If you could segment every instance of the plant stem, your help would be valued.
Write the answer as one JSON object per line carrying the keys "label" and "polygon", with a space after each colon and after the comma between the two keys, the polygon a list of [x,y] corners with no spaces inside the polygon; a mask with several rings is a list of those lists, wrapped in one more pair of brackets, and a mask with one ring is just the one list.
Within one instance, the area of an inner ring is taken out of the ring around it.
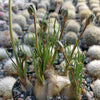
{"label": "plant stem", "polygon": [[10,35],[11,40],[13,49],[15,52],[15,44],[13,38],[12,25],[12,16],[11,9],[12,11],[11,6],[11,0],[9,0],[9,23]]}
{"label": "plant stem", "polygon": [[[64,18],[63,26],[62,27],[59,39],[60,42],[61,40],[63,33],[65,25],[65,24],[67,20],[68,19]],[[56,57],[57,52],[57,48],[54,53],[53,58],[51,64],[52,66],[54,62]]]}
{"label": "plant stem", "polygon": [[61,32],[59,39],[59,42],[61,40],[63,33],[66,21],[68,20],[66,19],[64,19],[64,21]]}
{"label": "plant stem", "polygon": [[74,52],[76,48],[78,43],[79,43],[79,41],[81,38],[84,32],[88,25],[85,25],[85,26],[78,39],[75,45],[74,46],[74,47],[70,56],[70,60],[71,60]]}
{"label": "plant stem", "polygon": [[13,50],[17,63],[17,65],[18,63],[19,65],[18,60],[16,52],[15,45],[13,37],[12,26],[12,11],[11,4],[11,0],[9,0],[9,24],[10,36],[12,46]]}
{"label": "plant stem", "polygon": [[[84,28],[79,37],[75,45],[74,46],[74,47],[70,56],[69,63],[71,61],[73,54],[79,42],[79,41],[81,38],[88,25],[87,23]],[[68,65],[65,67],[68,68]]]}
{"label": "plant stem", "polygon": [[[70,63],[67,57],[64,52],[64,51],[59,50],[62,52],[62,53],[69,67],[70,65]],[[67,68],[66,67],[66,69],[67,69]]]}
{"label": "plant stem", "polygon": [[38,41],[37,34],[36,21],[35,15],[33,13],[34,25],[35,33],[36,41],[36,45],[38,51]]}

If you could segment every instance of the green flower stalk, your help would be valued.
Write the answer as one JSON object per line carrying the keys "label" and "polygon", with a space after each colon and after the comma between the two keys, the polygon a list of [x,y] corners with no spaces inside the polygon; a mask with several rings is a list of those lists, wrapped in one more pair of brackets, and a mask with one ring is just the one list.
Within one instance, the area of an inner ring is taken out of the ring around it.
{"label": "green flower stalk", "polygon": [[27,58],[26,56],[23,52],[22,54],[22,51],[18,50],[18,52],[16,52],[15,43],[13,39],[12,25],[12,14],[11,10],[12,12],[11,4],[11,0],[9,0],[9,24],[10,34],[11,42],[14,54],[16,61],[16,63],[13,61],[9,54],[8,55],[11,60],[13,63],[19,77],[20,81],[22,85],[23,87],[24,85],[24,88],[28,91],[30,91],[32,88],[33,87],[29,80],[27,78],[27,69],[26,71],[27,67],[27,60],[26,62]]}
{"label": "green flower stalk", "polygon": [[12,11],[11,4],[11,0],[9,0],[9,23],[10,35],[12,45],[14,52],[15,50],[15,44],[13,38],[12,25],[12,18],[11,14],[12,16],[11,9]]}

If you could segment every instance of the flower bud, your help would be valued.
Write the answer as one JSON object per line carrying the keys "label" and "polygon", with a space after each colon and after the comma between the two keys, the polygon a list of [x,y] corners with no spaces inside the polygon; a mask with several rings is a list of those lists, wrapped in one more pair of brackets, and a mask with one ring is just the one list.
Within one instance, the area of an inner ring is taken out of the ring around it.
{"label": "flower bud", "polygon": [[47,30],[47,22],[43,20],[40,20],[39,23],[40,26],[44,32]]}
{"label": "flower bud", "polygon": [[63,19],[67,19],[68,15],[68,10],[62,9],[61,11],[61,15],[65,18]]}
{"label": "flower bud", "polygon": [[34,5],[30,5],[28,8],[28,11],[30,15],[34,15],[33,14],[35,15],[35,10],[33,6]]}
{"label": "flower bud", "polygon": [[92,14],[87,18],[86,23],[86,25],[88,25],[92,22],[93,22],[95,16],[96,15]]}

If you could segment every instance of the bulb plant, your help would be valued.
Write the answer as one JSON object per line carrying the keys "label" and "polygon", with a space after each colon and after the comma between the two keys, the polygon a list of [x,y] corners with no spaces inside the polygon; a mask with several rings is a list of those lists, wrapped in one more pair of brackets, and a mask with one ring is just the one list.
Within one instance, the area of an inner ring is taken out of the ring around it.
{"label": "bulb plant", "polygon": [[[73,55],[75,50],[79,42],[79,41],[81,38],[85,30],[90,23],[92,20],[93,22],[94,15],[91,15],[87,18],[85,26],[78,39],[76,43],[73,48],[72,53],[69,48],[68,50],[68,53],[66,53],[63,46],[59,40],[56,45],[56,46],[60,48],[57,49],[60,50],[64,57],[66,62],[65,72],[69,70],[69,76],[71,83],[71,87],[74,92],[73,93],[73,100],[81,100],[81,94],[80,96],[81,92],[81,88],[82,74],[82,68],[84,61],[84,57],[83,56],[79,51],[78,49],[77,55],[76,53],[73,58]],[[70,53],[69,54],[69,55],[66,54]]]}
{"label": "bulb plant", "polygon": [[23,52],[22,51],[18,46],[18,50],[16,50],[16,49],[13,37],[12,24],[11,8],[11,0],[9,0],[9,26],[10,34],[11,42],[13,50],[14,55],[16,60],[16,64],[11,57],[10,57],[8,53],[8,55],[12,61],[16,70],[19,77],[19,79],[23,88],[24,89],[28,91],[31,91],[32,86],[33,87],[31,83],[27,78],[27,57],[25,53]]}
{"label": "bulb plant", "polygon": [[[36,20],[36,15],[34,7],[31,4],[28,8],[28,10],[29,14],[33,16],[34,21],[34,25],[35,35],[32,40],[36,40],[33,43],[34,48],[33,51],[30,47],[31,55],[32,64],[33,64],[36,76],[36,77],[34,88],[32,84],[28,79],[27,76],[27,60],[31,59],[29,58],[31,57],[27,57],[26,53],[22,51],[19,45],[17,46],[18,50],[16,51],[15,43],[14,42],[12,32],[12,27],[11,8],[11,0],[9,0],[9,23],[11,41],[14,54],[16,61],[16,63],[11,59],[14,64],[14,66],[17,71],[19,78],[20,82],[25,89],[30,92],[31,91],[35,93],[31,95],[35,95],[37,100],[50,100],[51,97],[54,97],[58,95],[65,87],[70,86],[74,91],[74,92],[73,96],[75,100],[80,100],[81,88],[82,75],[82,71],[83,61],[82,63],[83,57],[82,55],[79,51],[77,56],[76,54],[73,59],[73,56],[74,52],[85,30],[93,18],[93,15],[89,16],[89,17],[86,22],[85,26],[78,39],[72,51],[71,53],[70,51],[70,56],[67,55],[65,51],[64,47],[61,42],[60,43],[62,37],[66,21],[67,21],[68,15],[68,10],[62,9],[61,13],[63,18],[63,23],[60,35],[59,37],[57,36],[59,32],[56,32],[55,29],[55,24],[54,27],[54,34],[52,38],[50,38],[50,34],[49,29],[47,31],[48,26],[47,22],[44,20],[39,21],[40,29],[37,35]],[[59,76],[53,67],[53,66],[57,53],[58,49],[63,54],[66,62],[66,64],[64,76]],[[69,73],[70,74],[66,76],[65,72]],[[71,92],[71,91],[72,90],[68,91]],[[9,57],[11,58],[10,55]],[[56,23],[56,20],[55,21]],[[55,42],[56,41],[58,42]]]}

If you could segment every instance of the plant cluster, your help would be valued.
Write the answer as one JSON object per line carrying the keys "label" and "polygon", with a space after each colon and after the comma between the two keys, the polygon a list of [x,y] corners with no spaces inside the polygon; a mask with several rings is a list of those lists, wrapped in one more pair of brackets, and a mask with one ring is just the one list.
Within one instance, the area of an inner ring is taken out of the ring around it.
{"label": "plant cluster", "polygon": [[[40,29],[38,34],[37,35],[36,20],[36,13],[34,8],[31,4],[28,8],[28,10],[29,14],[33,16],[34,22],[34,29],[35,35],[33,38],[34,42],[33,40],[34,49],[31,49],[30,47],[31,55],[29,58],[27,55],[21,48],[18,44],[17,49],[18,47],[17,52],[15,45],[12,34],[12,27],[11,8],[11,0],[9,0],[9,19],[10,25],[9,23],[11,41],[14,54],[16,61],[16,63],[11,59],[13,63],[19,77],[19,79],[22,85],[28,91],[32,91],[33,87],[32,83],[27,79],[27,60],[32,60],[33,65],[35,70],[36,77],[38,84],[36,84],[37,86],[37,91],[40,87],[42,88],[46,81],[47,83],[47,94],[45,98],[45,100],[49,100],[51,98],[49,97],[55,96],[59,93],[60,93],[63,88],[70,84],[72,88],[74,91],[74,99],[76,100],[80,100],[81,89],[82,73],[82,69],[84,58],[82,54],[78,51],[76,55],[73,56],[75,50],[85,30],[90,23],[93,19],[93,15],[90,15],[86,22],[85,26],[71,52],[70,53],[70,49],[67,51],[69,51],[69,55],[66,54],[63,44],[60,42],[62,37],[65,25],[66,22],[69,16],[68,15],[68,10],[62,9],[61,12],[63,20],[63,23],[60,35],[58,37],[59,29],[57,33],[55,30],[55,24],[54,25],[54,33],[51,38],[50,34],[49,29],[46,21],[44,20],[39,21]],[[58,75],[52,66],[53,66],[57,53],[58,50],[62,53],[65,59],[66,63],[64,74],[64,76],[62,76]],[[69,77],[70,81],[68,80],[68,76],[66,76],[66,73],[69,73]],[[53,23],[56,23],[56,19],[55,18],[55,22]],[[41,100],[41,97],[40,99],[37,100]],[[11,58],[10,55],[9,57]],[[33,59],[30,59],[31,58]]]}

